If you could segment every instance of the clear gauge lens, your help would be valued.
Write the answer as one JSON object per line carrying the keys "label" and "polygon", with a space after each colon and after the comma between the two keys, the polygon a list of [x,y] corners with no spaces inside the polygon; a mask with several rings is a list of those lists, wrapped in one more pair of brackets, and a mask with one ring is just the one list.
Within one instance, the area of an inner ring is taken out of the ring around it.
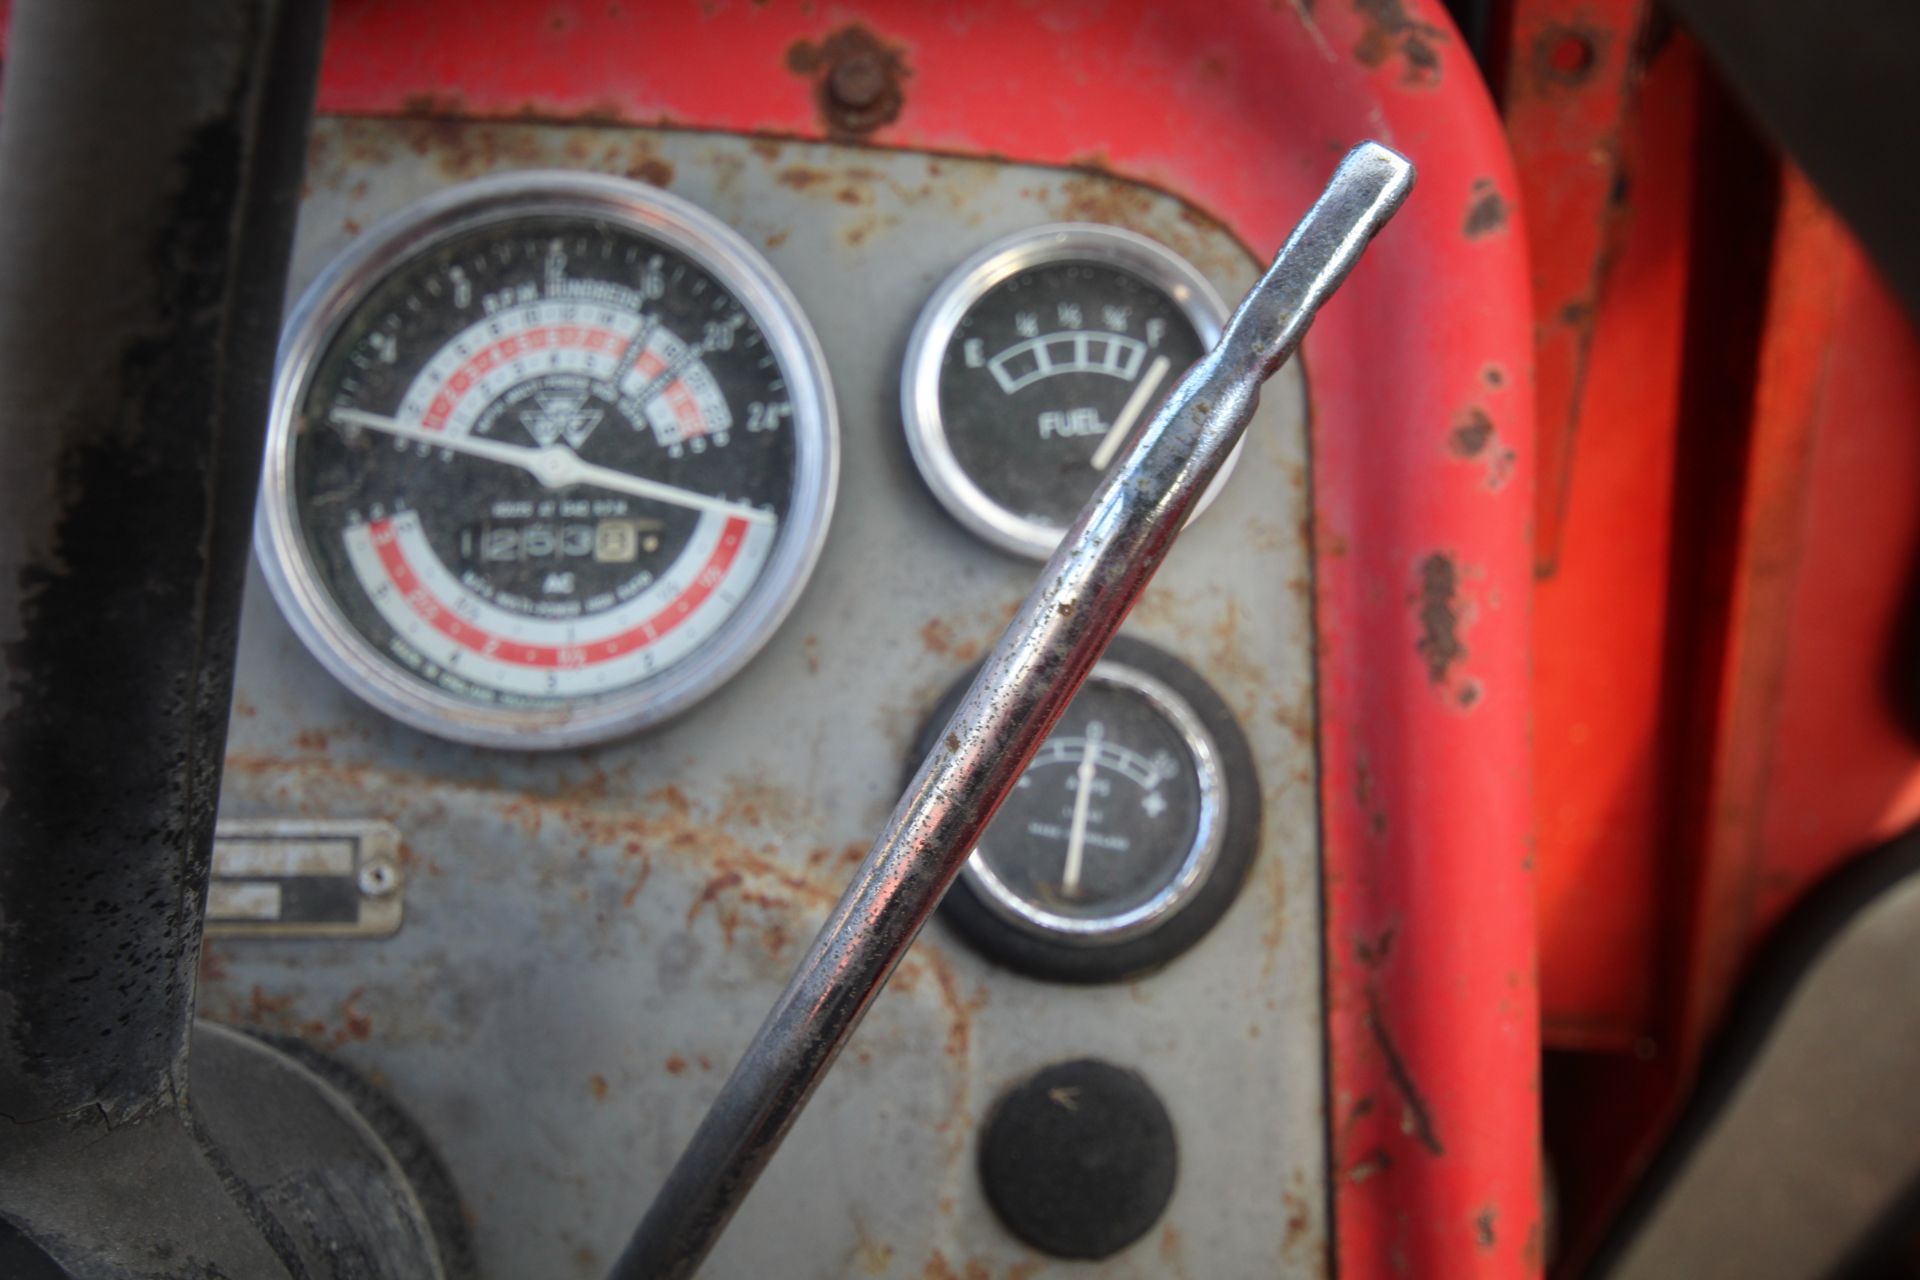
{"label": "clear gauge lens", "polygon": [[816,559],[832,503],[837,433],[824,362],[797,305],[764,262],[730,230],[691,205],[636,183],[546,172],[490,180],[450,192],[380,228],[314,285],[294,315],[282,350],[261,516],[261,554],[277,596],[305,641],[355,691],[402,720],[455,739],[500,746],[562,746],[603,739],[657,722],[719,686],[763,644],[790,608]]}
{"label": "clear gauge lens", "polygon": [[[1077,981],[1118,980],[1158,967],[1199,941],[1236,897],[1258,848],[1261,804],[1252,751],[1230,711],[1200,676],[1171,654],[1124,636],[1112,643],[989,825],[942,908],[945,918],[982,951],[1035,976]],[[971,679],[957,682],[920,735],[921,754],[935,745]]]}
{"label": "clear gauge lens", "polygon": [[1223,782],[1210,736],[1179,697],[1157,680],[1117,662],[1100,663],[1023,775],[977,848],[967,873],[1014,919],[1052,932],[1115,935],[1150,924],[1156,916],[1178,905],[1182,889],[1205,875],[1218,851]]}
{"label": "clear gauge lens", "polygon": [[912,453],[931,489],[955,517],[985,540],[1022,554],[1045,558],[1085,504],[1135,429],[1150,419],[1188,369],[1213,345],[1225,321],[1225,306],[1202,275],[1174,253],[1137,234],[1093,224],[1064,224],[1031,230],[991,245],[957,269],[931,298],[911,338],[903,384],[903,409]]}

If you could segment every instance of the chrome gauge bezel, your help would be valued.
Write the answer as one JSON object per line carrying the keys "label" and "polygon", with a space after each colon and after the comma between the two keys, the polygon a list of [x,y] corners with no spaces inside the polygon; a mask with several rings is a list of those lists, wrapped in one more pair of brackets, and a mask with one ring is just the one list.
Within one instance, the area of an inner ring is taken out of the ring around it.
{"label": "chrome gauge bezel", "polygon": [[[988,543],[1015,554],[1041,560],[1048,559],[1067,530],[1006,509],[982,490],[962,467],[947,436],[940,405],[940,376],[946,353],[963,318],[993,287],[1022,272],[1058,261],[1094,262],[1126,270],[1168,295],[1193,326],[1206,349],[1216,344],[1228,317],[1227,305],[1207,278],[1183,258],[1156,241],[1126,229],[1102,224],[1069,222],[1030,228],[990,243],[960,264],[938,287],[920,312],[907,346],[902,379],[902,412],[908,446],[917,468],[938,501],[964,527]],[[1236,466],[1242,448],[1237,446],[1195,508],[1194,518],[1211,504]]]}
{"label": "chrome gauge bezel", "polygon": [[1175,689],[1152,674],[1111,657],[1096,663],[1087,684],[1103,684],[1141,697],[1177,731],[1195,769],[1199,810],[1192,842],[1177,874],[1143,903],[1110,917],[1073,917],[1051,911],[1009,889],[976,849],[964,865],[962,878],[994,915],[1026,934],[1052,942],[1091,947],[1124,942],[1159,929],[1192,902],[1215,870],[1224,846],[1229,799],[1228,782],[1219,747],[1197,711]]}
{"label": "chrome gauge bezel", "polygon": [[[323,271],[305,291],[283,325],[255,530],[256,554],[264,576],[290,627],[319,662],[357,696],[401,722],[448,739],[493,748],[560,749],[604,742],[666,721],[723,686],[764,647],[797,603],[824,546],[838,482],[839,442],[837,415],[824,354],[794,295],[759,253],[715,216],[679,197],[624,178],[539,169],[484,178],[434,194],[376,225]],[[468,702],[409,677],[379,653],[342,612],[309,554],[294,506],[293,445],[296,418],[316,365],[362,298],[393,270],[445,239],[500,222],[541,215],[571,215],[609,222],[649,237],[698,264],[731,292],[761,331],[782,372],[793,405],[794,485],[792,501],[767,562],[740,606],[703,648],[658,675],[602,699],[567,705],[506,708]]]}

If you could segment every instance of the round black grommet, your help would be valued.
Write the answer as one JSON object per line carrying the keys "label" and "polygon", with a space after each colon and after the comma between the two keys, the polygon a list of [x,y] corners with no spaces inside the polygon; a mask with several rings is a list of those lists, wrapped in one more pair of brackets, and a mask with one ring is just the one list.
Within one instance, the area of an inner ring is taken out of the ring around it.
{"label": "round black grommet", "polygon": [[1170,1116],[1152,1087],[1136,1072],[1094,1059],[1078,1059],[1046,1067],[1009,1089],[995,1105],[982,1128],[979,1141],[979,1172],[988,1202],[1007,1230],[1031,1246],[1055,1257],[1095,1260],[1111,1256],[1146,1234],[1164,1212],[1173,1194],[1177,1170],[1176,1140]]}

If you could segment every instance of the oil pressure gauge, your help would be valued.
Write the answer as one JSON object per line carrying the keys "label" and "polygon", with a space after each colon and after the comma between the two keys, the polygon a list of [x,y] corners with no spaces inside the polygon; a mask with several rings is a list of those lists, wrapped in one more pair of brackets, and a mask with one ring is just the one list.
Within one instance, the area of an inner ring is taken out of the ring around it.
{"label": "oil pressure gauge", "polygon": [[788,290],[743,239],[697,207],[641,184],[583,174],[526,172],[456,187],[373,230],[316,281],[292,314],[282,343],[256,541],[268,582],[301,640],[352,690],[396,718],[450,738],[493,746],[556,747],[596,741],[658,722],[712,691],[749,661],[792,607],[821,549],[835,488],[837,433],[828,377],[818,345]]}
{"label": "oil pressure gauge", "polygon": [[[1216,923],[1242,888],[1259,843],[1261,805],[1251,749],[1228,708],[1199,675],[1170,654],[1124,636],[1114,641],[997,814],[942,905],[943,918],[984,953],[1033,976],[1069,981],[1118,981],[1161,966],[1193,945]],[[933,746],[971,676],[954,686],[921,735],[920,755]]]}
{"label": "oil pressure gauge", "polygon": [[[1120,228],[1071,222],[1031,229],[989,245],[964,263],[934,292],[910,337],[902,383],[904,421],[912,456],[933,494],[963,526],[997,547],[1041,559],[1048,557],[1137,426],[1150,419],[1184,373],[1218,339],[1227,314],[1220,296],[1196,269],[1159,243]],[[1203,510],[1238,460],[1235,451],[1200,505]]]}

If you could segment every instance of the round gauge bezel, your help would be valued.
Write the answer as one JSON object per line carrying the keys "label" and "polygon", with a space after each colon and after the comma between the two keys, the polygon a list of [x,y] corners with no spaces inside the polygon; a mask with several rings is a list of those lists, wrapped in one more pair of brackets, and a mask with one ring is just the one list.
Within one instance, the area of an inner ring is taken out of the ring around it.
{"label": "round gauge bezel", "polygon": [[[1228,307],[1208,279],[1178,254],[1146,236],[1106,224],[1071,222],[1032,227],[992,242],[965,260],[941,283],[923,307],[908,340],[902,378],[902,412],[908,446],[917,467],[934,496],[961,525],[989,544],[1019,555],[1045,561],[1067,530],[1009,511],[980,488],[961,465],[948,438],[940,405],[940,376],[948,348],[963,318],[990,290],[1017,274],[1059,261],[1092,262],[1128,271],[1166,295],[1192,324],[1205,349],[1216,344],[1228,318]],[[1238,462],[1241,446],[1236,446],[1195,509],[1194,519],[1211,504]]]}
{"label": "round gauge bezel", "polygon": [[[1192,948],[1214,928],[1243,890],[1260,848],[1263,812],[1257,767],[1250,744],[1232,711],[1205,678],[1171,653],[1129,635],[1115,638],[1088,679],[1105,679],[1139,693],[1150,687],[1153,706],[1163,712],[1170,701],[1184,714],[1172,720],[1184,739],[1201,738],[1216,776],[1212,833],[1198,826],[1180,872],[1147,903],[1104,921],[1072,921],[1074,928],[1054,928],[1051,913],[1024,902],[986,869],[977,851],[969,857],[940,906],[940,918],[960,937],[987,957],[1034,978],[1071,983],[1122,982],[1159,969]],[[953,685],[923,726],[907,776],[938,743],[951,714],[970,685],[977,668]]]}
{"label": "round gauge bezel", "polygon": [[[483,178],[438,192],[380,222],[318,275],[288,315],[282,332],[255,528],[256,554],[269,587],[292,629],[323,667],[368,704],[414,728],[467,744],[506,749],[557,749],[596,744],[663,723],[722,687],[765,646],[799,600],[823,548],[836,494],[840,453],[837,414],[824,354],[796,298],[761,255],[717,217],[679,197],[621,177],[561,170],[534,170]],[[453,236],[530,216],[575,216],[618,225],[689,258],[732,294],[766,339],[793,403],[794,485],[791,503],[766,563],[740,605],[708,644],[665,671],[618,692],[570,704],[492,707],[460,699],[407,674],[380,653],[346,617],[311,557],[293,504],[294,426],[316,365],[370,289],[414,257]]]}
{"label": "round gauge bezel", "polygon": [[1194,709],[1164,681],[1119,659],[1104,658],[1091,670],[1086,685],[1100,684],[1139,696],[1173,728],[1187,752],[1196,779],[1198,811],[1192,841],[1175,875],[1143,903],[1112,916],[1078,917],[1050,911],[1016,893],[1001,880],[978,849],[971,854],[961,873],[963,880],[996,915],[1009,924],[1036,937],[1077,946],[1093,946],[1123,942],[1156,929],[1188,904],[1218,863],[1224,842],[1228,784],[1214,737]]}

